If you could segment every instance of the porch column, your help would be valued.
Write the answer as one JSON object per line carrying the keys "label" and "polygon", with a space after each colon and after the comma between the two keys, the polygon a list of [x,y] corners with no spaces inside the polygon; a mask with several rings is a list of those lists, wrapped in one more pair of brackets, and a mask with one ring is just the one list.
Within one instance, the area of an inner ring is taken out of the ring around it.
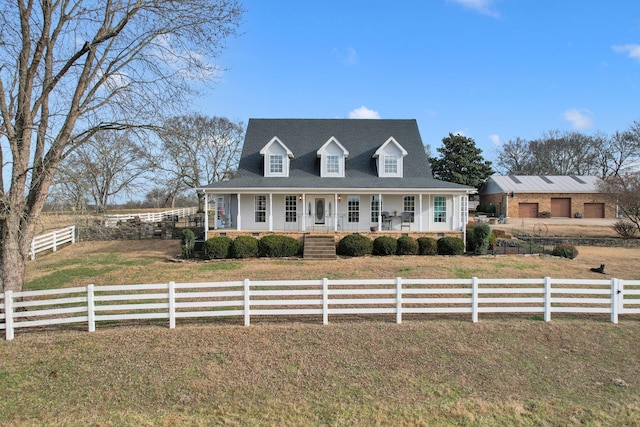
{"label": "porch column", "polygon": [[238,192],[237,197],[238,212],[237,217],[237,231],[241,231],[242,230],[241,223],[241,194],[239,193]]}
{"label": "porch column", "polygon": [[419,195],[419,227],[418,231],[422,232],[423,230],[423,201],[422,197],[423,195],[421,192]]}
{"label": "porch column", "polygon": [[213,229],[216,230],[218,229],[218,199],[217,195],[213,195],[213,199],[214,201],[213,205],[214,209],[214,215],[213,213],[214,219],[214,225]]}
{"label": "porch column", "polygon": [[378,230],[382,231],[383,230],[382,221],[382,194],[378,194],[379,199],[378,202]]}
{"label": "porch column", "polygon": [[268,210],[269,214],[268,221],[268,229],[271,233],[273,230],[273,194],[269,192],[269,205]]}
{"label": "porch column", "polygon": [[334,219],[333,217],[334,228],[334,232],[338,232],[338,194],[334,192],[334,208],[333,213]]}
{"label": "porch column", "polygon": [[209,206],[208,201],[208,195],[206,191],[204,193],[204,221],[204,226],[205,240],[207,239],[208,225],[208,210]]}
{"label": "porch column", "polygon": [[302,231],[306,231],[306,195],[304,192],[302,195]]}

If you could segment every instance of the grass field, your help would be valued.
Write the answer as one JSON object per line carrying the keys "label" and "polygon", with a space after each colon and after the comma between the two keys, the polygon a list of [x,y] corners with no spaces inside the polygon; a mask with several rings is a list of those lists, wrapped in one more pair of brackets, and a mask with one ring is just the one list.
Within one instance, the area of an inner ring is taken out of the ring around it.
{"label": "grass field", "polygon": [[[618,325],[610,324],[608,316],[555,316],[549,324],[534,316],[485,316],[475,325],[465,316],[407,318],[400,326],[391,319],[348,317],[323,326],[318,322],[257,320],[248,328],[224,321],[183,321],[171,331],[164,322],[142,322],[101,325],[94,334],[75,326],[20,330],[13,341],[0,341],[0,425],[336,425],[353,426],[390,425],[640,425],[640,318],[623,317]],[[170,259],[180,251],[176,241],[143,241],[78,243],[29,263],[27,285],[31,289],[97,284],[209,281],[288,278],[487,277],[555,277],[640,279],[637,267],[640,249],[579,247],[579,257],[573,260],[541,256],[461,257],[370,257],[320,262],[297,260],[256,260],[177,263]],[[608,274],[598,275],[588,269],[605,262]]]}

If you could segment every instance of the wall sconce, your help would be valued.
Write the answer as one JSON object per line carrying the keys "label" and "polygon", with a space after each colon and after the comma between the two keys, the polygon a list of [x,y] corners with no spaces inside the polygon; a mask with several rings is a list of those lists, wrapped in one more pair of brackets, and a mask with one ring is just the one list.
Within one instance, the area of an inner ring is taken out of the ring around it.
{"label": "wall sconce", "polygon": [[341,201],[341,195],[338,195],[338,201]]}
{"label": "wall sconce", "polygon": [[511,198],[514,198],[514,192],[512,192],[514,191],[510,192],[510,194],[509,194]]}
{"label": "wall sconce", "polygon": [[298,200],[301,201],[302,199],[302,195],[299,195]]}

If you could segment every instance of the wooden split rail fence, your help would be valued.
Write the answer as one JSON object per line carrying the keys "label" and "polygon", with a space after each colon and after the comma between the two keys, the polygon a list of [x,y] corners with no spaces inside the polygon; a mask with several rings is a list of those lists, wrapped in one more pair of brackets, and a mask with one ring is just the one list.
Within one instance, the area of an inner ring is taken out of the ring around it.
{"label": "wooden split rail fence", "polygon": [[197,213],[197,207],[191,207],[187,208],[181,208],[158,212],[151,212],[131,214],[113,214],[104,216],[104,227],[114,227],[118,225],[118,223],[130,220],[138,219],[142,222],[160,222],[168,218],[175,218],[179,219],[193,215]]}
{"label": "wooden split rail fence", "polygon": [[397,323],[401,323],[404,315],[466,314],[476,323],[482,313],[527,313],[538,314],[548,322],[554,313],[586,313],[608,315],[613,323],[617,323],[620,315],[640,314],[640,280],[627,281],[619,279],[595,280],[542,278],[538,279],[397,279],[368,280],[321,280],[243,281],[205,283],[175,283],[96,286],[92,285],[63,289],[16,292],[8,291],[0,295],[0,329],[4,329],[7,341],[13,339],[15,330],[21,328],[77,323],[85,323],[90,332],[95,331],[96,323],[130,320],[165,319],[173,329],[179,319],[215,317],[224,318],[240,317],[246,326],[250,325],[252,318],[264,316],[283,316],[287,319],[298,316],[316,317],[327,325],[330,316],[347,315],[393,315]]}

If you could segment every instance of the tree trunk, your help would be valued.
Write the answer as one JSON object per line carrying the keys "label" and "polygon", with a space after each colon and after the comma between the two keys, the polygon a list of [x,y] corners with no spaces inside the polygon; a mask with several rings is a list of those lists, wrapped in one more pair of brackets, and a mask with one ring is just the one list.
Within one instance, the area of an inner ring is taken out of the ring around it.
{"label": "tree trunk", "polygon": [[12,212],[8,214],[2,229],[2,244],[1,257],[2,269],[0,279],[2,291],[22,291],[27,263],[29,259],[31,244],[34,232],[34,226],[30,224],[20,226],[21,219],[16,213]]}
{"label": "tree trunk", "polygon": [[198,201],[198,212],[204,212],[205,210],[205,197],[204,193],[197,193]]}

